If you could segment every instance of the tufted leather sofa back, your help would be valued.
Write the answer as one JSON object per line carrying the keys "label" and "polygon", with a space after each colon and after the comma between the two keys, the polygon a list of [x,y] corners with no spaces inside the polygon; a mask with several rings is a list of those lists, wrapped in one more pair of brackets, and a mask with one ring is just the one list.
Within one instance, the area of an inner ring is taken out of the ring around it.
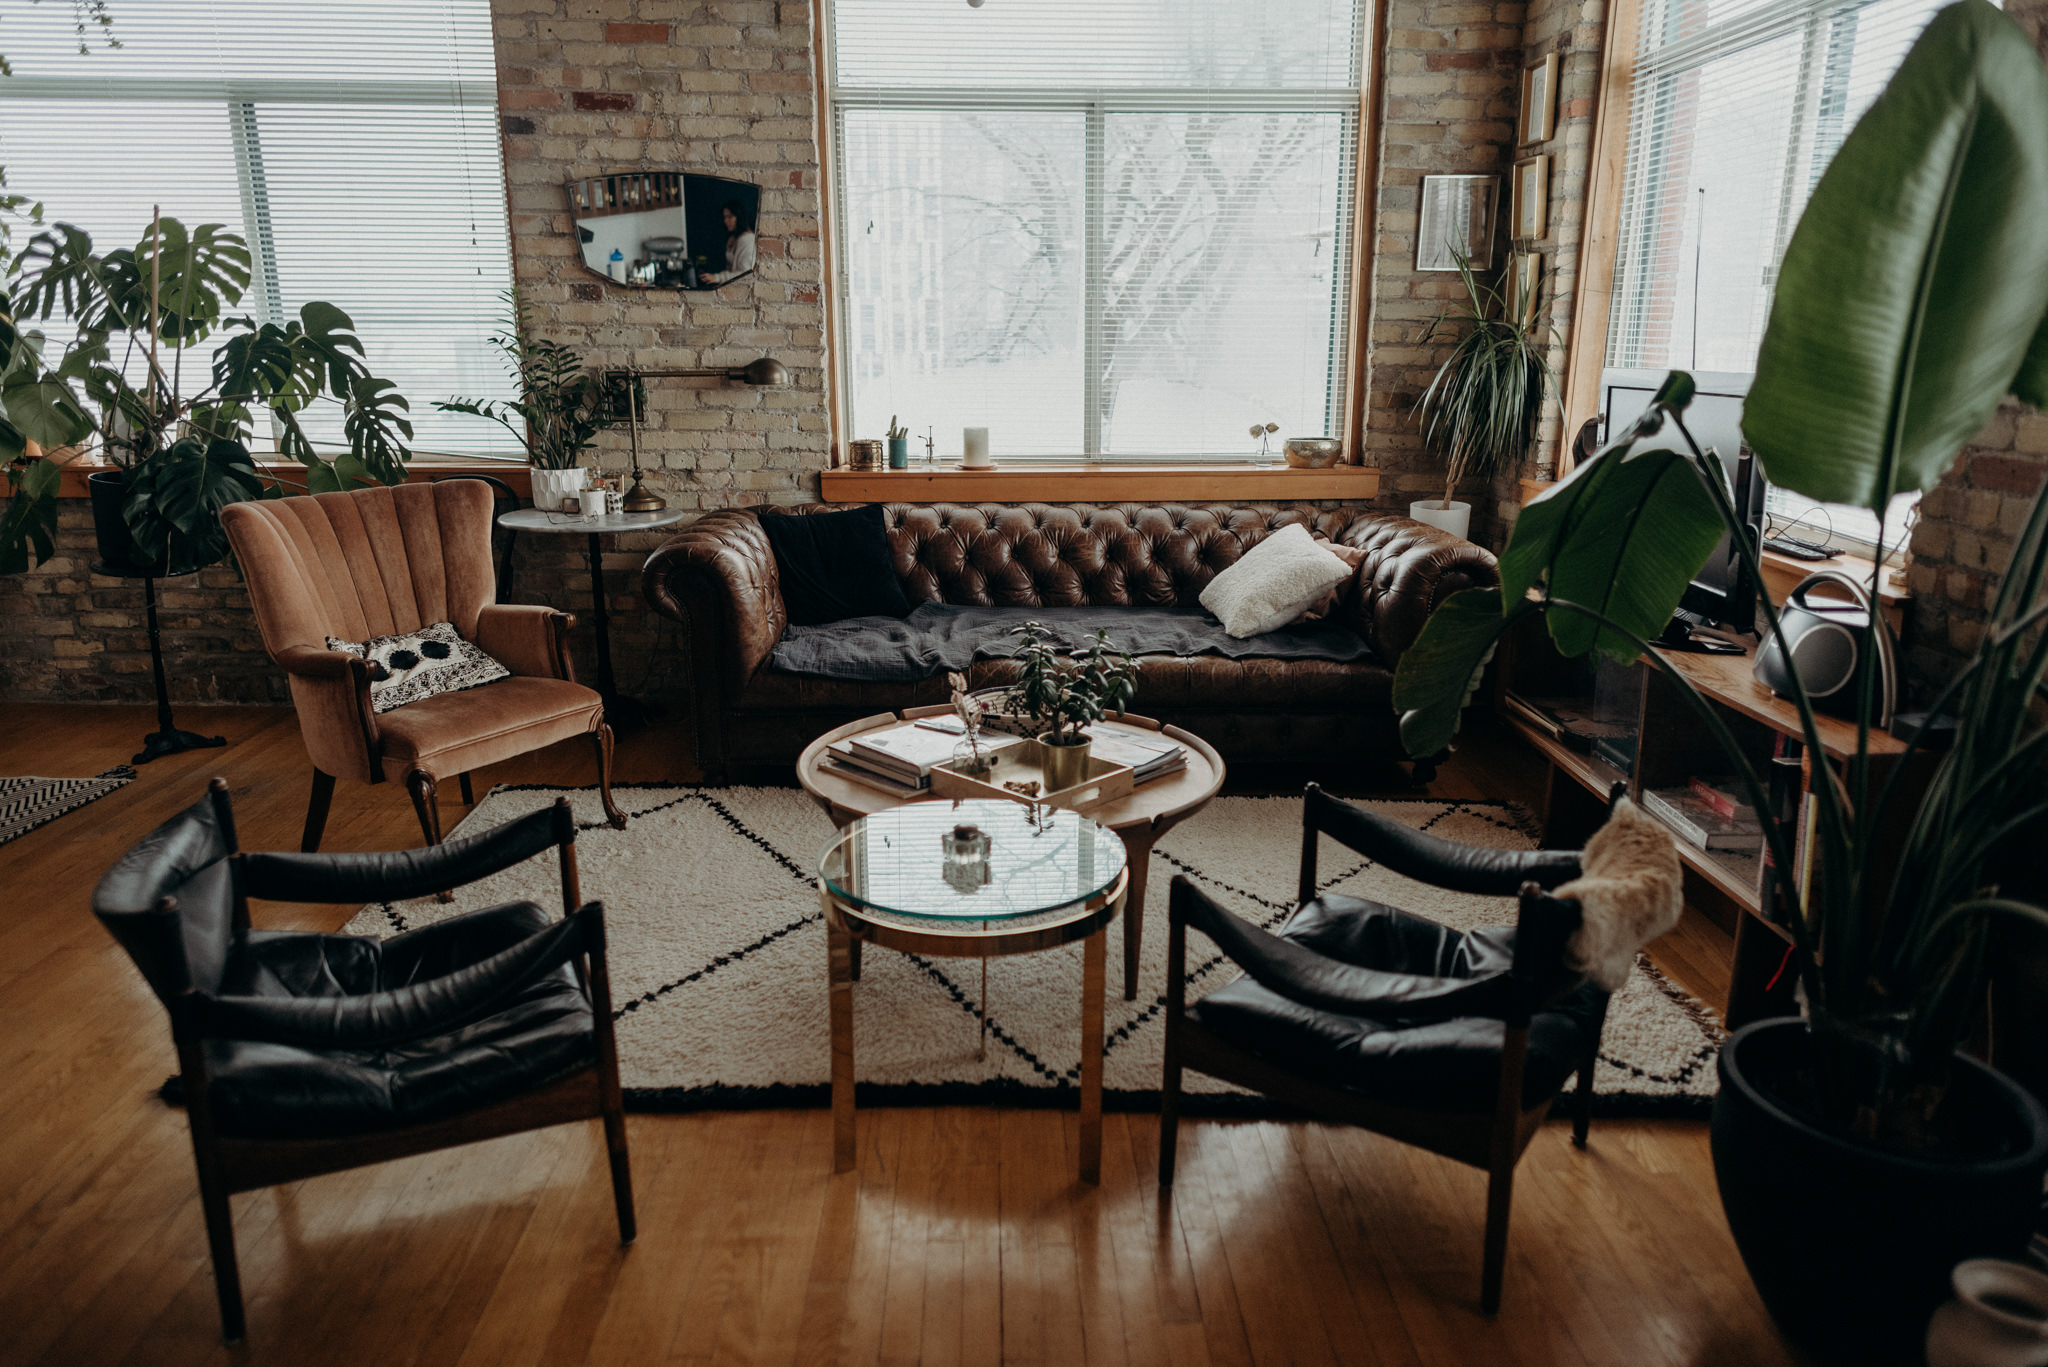
{"label": "tufted leather sofa back", "polygon": [[[1132,606],[1193,608],[1207,584],[1264,538],[1297,523],[1326,538],[1335,539],[1356,519],[1355,511],[1320,511],[1307,505],[1260,509],[1224,505],[960,504],[885,504],[885,521],[895,555],[895,567],[911,603],[938,601],[957,605],[1025,607]],[[830,505],[805,505],[763,513],[805,514],[835,511]]]}

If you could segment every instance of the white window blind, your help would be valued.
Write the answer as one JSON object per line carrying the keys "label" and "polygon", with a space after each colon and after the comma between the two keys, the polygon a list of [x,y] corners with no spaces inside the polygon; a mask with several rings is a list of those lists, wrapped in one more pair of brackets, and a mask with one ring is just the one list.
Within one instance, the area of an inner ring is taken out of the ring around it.
{"label": "white window blind", "polygon": [[[291,321],[308,300],[339,305],[356,323],[371,371],[392,380],[410,402],[419,453],[516,456],[517,450],[493,423],[433,412],[432,401],[457,395],[507,398],[510,386],[487,339],[502,317],[511,273],[488,0],[354,0],[342,6],[279,5],[255,0],[153,0],[116,9],[117,50],[96,45],[82,56],[68,5],[8,5],[0,42],[16,75],[0,79],[0,158],[12,190],[43,202],[46,217],[88,230],[99,250],[133,246],[147,234],[152,205],[187,224],[221,223],[246,238],[256,261],[240,311],[264,321]],[[307,424],[316,439],[339,443],[339,408],[323,404]],[[210,347],[201,345],[186,364],[210,365]]]}
{"label": "white window blind", "polygon": [[[1814,186],[1851,128],[1881,91],[1943,0],[1643,0],[1634,78],[1606,357],[1608,366],[1752,372],[1784,251]],[[1906,506],[1894,510],[1900,524],[1884,534],[1867,510],[1811,504],[1773,488],[1768,512],[1794,535],[1858,550],[1898,541]]]}
{"label": "white window blind", "polygon": [[920,435],[933,428],[941,454],[958,454],[963,426],[988,426],[996,457],[1246,457],[1252,421],[1280,423],[1283,436],[1341,433],[1364,7],[1358,0],[1038,0],[982,6],[915,0],[836,0],[829,14],[842,372],[853,436],[880,436],[892,414]]}

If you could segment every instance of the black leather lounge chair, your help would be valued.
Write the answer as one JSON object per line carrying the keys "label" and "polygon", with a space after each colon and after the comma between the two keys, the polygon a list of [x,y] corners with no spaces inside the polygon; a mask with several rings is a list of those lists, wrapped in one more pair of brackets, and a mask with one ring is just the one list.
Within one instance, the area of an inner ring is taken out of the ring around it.
{"label": "black leather lounge chair", "polygon": [[[1490,1172],[1481,1303],[1488,1314],[1498,1310],[1514,1167],[1567,1080],[1578,1074],[1574,1143],[1585,1146],[1593,1070],[1608,996],[1563,967],[1563,950],[1580,923],[1579,905],[1546,893],[1581,873],[1577,852],[1477,849],[1433,837],[1326,795],[1312,784],[1306,794],[1299,906],[1276,936],[1232,915],[1181,876],[1172,881],[1159,1181],[1172,1184],[1183,1069],[1189,1068],[1248,1087],[1311,1113],[1369,1129]],[[1376,902],[1315,891],[1319,831],[1407,878],[1480,895],[1520,895],[1518,926],[1462,933]],[[1191,1006],[1184,999],[1188,928],[1211,938],[1244,975]]]}
{"label": "black leather lounge chair", "polygon": [[[207,797],[163,825],[122,857],[94,890],[93,910],[130,955],[170,1014],[226,1340],[241,1339],[244,1323],[229,1204],[234,1193],[574,1120],[603,1119],[622,1243],[635,1237],[629,1165],[611,1019],[601,904],[579,905],[574,826],[566,801],[483,834],[420,850],[363,854],[245,853],[238,851],[227,785],[216,778]],[[526,901],[491,907],[385,939],[251,929],[248,901],[367,902],[415,898],[472,882],[554,847],[560,854],[563,920]]]}

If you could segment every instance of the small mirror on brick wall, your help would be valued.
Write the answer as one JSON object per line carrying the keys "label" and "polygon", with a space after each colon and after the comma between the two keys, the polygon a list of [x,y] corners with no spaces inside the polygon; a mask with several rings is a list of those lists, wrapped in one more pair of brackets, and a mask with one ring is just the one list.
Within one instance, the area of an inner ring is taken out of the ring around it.
{"label": "small mirror on brick wall", "polygon": [[728,178],[679,172],[636,170],[602,174],[568,182],[566,189],[583,265],[622,288],[711,290],[753,274],[758,254],[759,186]]}

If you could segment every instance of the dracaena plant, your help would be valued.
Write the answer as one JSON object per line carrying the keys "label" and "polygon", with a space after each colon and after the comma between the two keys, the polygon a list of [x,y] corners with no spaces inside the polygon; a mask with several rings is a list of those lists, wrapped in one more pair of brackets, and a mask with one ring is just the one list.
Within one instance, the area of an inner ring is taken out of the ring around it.
{"label": "dracaena plant", "polygon": [[[402,483],[412,432],[406,399],[369,369],[351,318],[331,303],[309,302],[290,323],[263,322],[231,314],[250,282],[251,256],[244,240],[217,224],[188,229],[174,218],[151,223],[135,247],[99,252],[86,232],[63,222],[35,234],[8,264],[0,296],[0,460],[8,469],[13,492],[0,527],[0,572],[20,572],[52,555],[59,459],[98,454],[127,473],[125,518],[140,554],[190,567],[214,562],[227,550],[217,515],[229,503],[282,491],[283,483],[260,475],[247,450],[258,417],[275,424],[280,450],[304,466],[306,491],[329,492],[371,482]],[[302,423],[309,409],[323,403],[339,407],[345,450],[323,454]],[[65,318],[74,330],[69,344],[57,350],[32,323]],[[29,441],[51,453],[30,458]]]}
{"label": "dracaena plant", "polygon": [[[518,387],[518,398],[512,401],[457,398],[434,403],[438,410],[482,417],[498,423],[523,444],[533,467],[552,470],[574,468],[600,432],[621,419],[615,401],[584,367],[583,359],[571,346],[538,335],[529,304],[514,290],[506,292],[507,314],[502,327],[490,338]],[[644,395],[636,395],[640,411],[644,412]]]}
{"label": "dracaena plant", "polygon": [[[1939,13],[1823,175],[1787,249],[1744,415],[1744,432],[1772,482],[1818,500],[1857,503],[1881,517],[1894,494],[1930,488],[2009,392],[2038,408],[2048,401],[2048,77],[2024,32],[1983,0],[1965,0]],[[1951,1059],[1982,989],[1987,928],[1999,916],[2048,926],[2048,913],[1987,888],[1988,866],[2004,844],[2048,815],[2039,779],[2048,733],[2033,711],[2047,665],[2048,494],[2043,494],[2021,532],[1977,652],[1933,700],[1928,714],[1952,713],[1959,723],[1924,792],[1908,797],[1902,762],[1882,774],[1870,756],[1875,671],[1865,671],[1856,713],[1856,747],[1841,768],[1814,765],[1818,878],[1803,905],[1793,875],[1789,835],[1772,817],[1758,772],[1717,711],[1675,671],[1666,672],[1719,743],[1770,840],[1808,1014],[1816,1118],[1845,1133],[1918,1147],[1932,1143]],[[1419,756],[1443,749],[1494,642],[1519,620],[1541,616],[1560,651],[1633,661],[1656,635],[1726,528],[1761,583],[1754,545],[1739,530],[1720,462],[1699,450],[1682,424],[1692,382],[1674,372],[1638,424],[1525,509],[1501,558],[1501,589],[1463,591],[1444,602],[1398,667],[1394,695],[1406,747]],[[1810,754],[1824,755],[1811,698],[1794,671],[1791,693]],[[1758,597],[1767,632],[1781,633],[1776,608]],[[1871,622],[1859,645],[1868,659],[1880,624]]]}
{"label": "dracaena plant", "polygon": [[1444,505],[1447,509],[1459,485],[1469,473],[1488,474],[1510,466],[1527,450],[1553,377],[1546,353],[1555,333],[1536,316],[1533,281],[1512,300],[1478,279],[1467,256],[1457,253],[1456,264],[1466,296],[1461,307],[1438,314],[1419,340],[1426,345],[1447,329],[1457,332],[1457,341],[1414,408],[1426,443],[1443,458],[1446,470]]}
{"label": "dracaena plant", "polygon": [[1050,628],[1032,620],[1012,630],[1022,640],[1013,656],[1019,674],[1005,696],[1005,706],[1012,712],[1033,718],[1041,734],[1055,744],[1077,744],[1085,727],[1112,712],[1123,710],[1135,695],[1136,664],[1109,641],[1106,629],[1099,629],[1088,643],[1068,653],[1053,640]]}

